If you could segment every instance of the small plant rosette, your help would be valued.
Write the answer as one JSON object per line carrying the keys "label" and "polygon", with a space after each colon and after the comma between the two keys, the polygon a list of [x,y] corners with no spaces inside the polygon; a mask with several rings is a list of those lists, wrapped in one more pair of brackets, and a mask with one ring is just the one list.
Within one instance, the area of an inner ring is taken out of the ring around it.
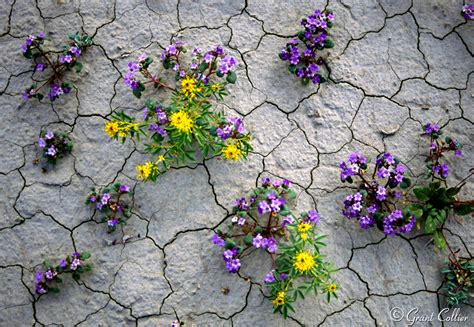
{"label": "small plant rosette", "polygon": [[82,274],[92,270],[92,264],[87,264],[83,263],[92,256],[87,252],[75,252],[61,260],[57,266],[53,266],[48,260],[43,263],[44,270],[36,271],[34,280],[35,292],[40,295],[50,292],[55,293],[60,293],[59,284],[62,283],[61,275],[71,274],[73,279],[77,281],[80,280]]}
{"label": "small plant rosette", "polygon": [[454,153],[454,158],[460,158],[462,155],[462,144],[455,139],[449,136],[443,136],[443,131],[439,125],[434,123],[428,123],[423,128],[423,134],[430,137],[430,144],[429,153],[426,160],[426,169],[423,177],[432,181],[426,185],[413,188],[413,196],[416,202],[408,206],[408,210],[416,214],[420,224],[424,224],[425,233],[430,234],[438,247],[442,249],[446,247],[446,239],[443,234],[443,227],[449,216],[453,214],[462,216],[471,214],[474,210],[474,200],[463,201],[458,198],[458,194],[465,185],[467,181],[473,174],[472,168],[469,175],[454,186],[448,187],[446,179],[449,175],[449,166],[444,160],[445,156],[450,153]]}
{"label": "small plant rosette", "polygon": [[86,34],[70,33],[68,35],[69,43],[63,46],[63,50],[59,55],[55,52],[46,50],[44,47],[47,39],[45,33],[40,33],[36,35],[30,35],[26,38],[25,43],[21,46],[21,50],[24,57],[28,59],[33,59],[33,63],[34,73],[41,73],[42,76],[46,75],[50,76],[42,79],[40,86],[35,80],[23,93],[23,98],[26,102],[30,99],[35,98],[41,101],[44,97],[43,88],[49,87],[49,91],[47,95],[50,101],[53,102],[62,95],[70,93],[75,86],[70,82],[65,79],[65,73],[74,70],[78,73],[80,73],[84,65],[78,60],[86,50],[86,48],[92,45],[92,38]]}
{"label": "small plant rosette", "polygon": [[[138,122],[132,117],[122,112],[115,113],[104,128],[106,134],[110,137],[124,142],[128,137],[140,140],[140,136],[150,141],[145,144],[145,150],[157,159],[136,167],[139,179],[155,181],[157,177],[167,171],[171,166],[195,162],[199,152],[205,157],[218,156],[228,160],[246,159],[248,154],[253,149],[250,143],[251,135],[245,129],[242,119],[235,117],[226,118],[223,113],[212,111],[212,100],[221,101],[228,94],[225,88],[228,83],[235,83],[236,77],[234,70],[236,64],[235,58],[227,55],[219,45],[212,50],[205,52],[201,49],[194,49],[191,63],[187,67],[182,63],[183,59],[181,55],[187,52],[182,42],[176,42],[165,49],[161,56],[161,62],[165,70],[173,70],[177,87],[167,85],[161,78],[154,75],[148,69],[153,60],[146,55],[140,55],[137,62],[129,62],[129,71],[123,80],[131,88],[136,97],[140,97],[146,86],[151,84],[155,88],[170,92],[170,103],[165,105],[149,99],[145,103],[143,121]],[[138,79],[137,75],[141,75],[145,80]],[[216,83],[216,78],[225,79]]]}
{"label": "small plant rosette", "polygon": [[447,299],[447,306],[450,308],[469,303],[470,299],[474,299],[474,263],[472,258],[459,258],[451,259],[446,260],[444,267],[440,270],[444,278],[441,291],[446,293],[440,293],[445,295]]}
{"label": "small plant rosette", "polygon": [[49,130],[41,132],[40,136],[38,139],[37,145],[40,150],[41,154],[43,170],[46,171],[48,164],[52,165],[56,165],[57,161],[62,158],[71,153],[73,148],[73,144],[72,140],[68,134],[63,132],[57,131],[53,131]]}
{"label": "small plant rosette", "polygon": [[403,202],[404,190],[411,186],[411,181],[406,172],[406,167],[395,157],[389,153],[383,153],[378,156],[373,165],[372,175],[367,172],[370,163],[368,159],[361,154],[354,152],[349,155],[348,159],[339,165],[340,171],[340,178],[342,182],[351,184],[357,182],[359,187],[356,192],[347,196],[344,201],[342,213],[345,218],[357,220],[361,229],[366,230],[376,226],[387,235],[393,236],[399,233],[405,234],[411,231],[414,226],[416,221],[416,217],[408,211],[403,211],[399,209],[401,203]]}
{"label": "small plant rosette", "polygon": [[320,251],[325,244],[321,241],[326,237],[317,234],[316,226],[320,219],[317,211],[302,212],[298,218],[291,210],[296,194],[291,188],[291,184],[288,180],[280,181],[263,178],[260,186],[255,189],[248,198],[241,198],[237,200],[233,209],[233,217],[225,232],[219,228],[212,238],[212,242],[223,249],[223,260],[228,273],[238,273],[241,266],[241,258],[246,255],[253,249],[264,251],[271,257],[273,265],[272,270],[265,277],[264,282],[270,289],[270,299],[274,307],[274,313],[279,312],[286,319],[289,313],[294,311],[293,303],[300,299],[304,299],[306,295],[312,291],[317,295],[319,290],[327,295],[327,300],[336,295],[337,286],[331,279],[332,268]]}
{"label": "small plant rosette", "polygon": [[303,84],[308,84],[311,82],[315,84],[325,83],[326,79],[322,74],[322,66],[327,67],[326,61],[323,57],[319,55],[319,51],[334,47],[334,43],[332,39],[328,34],[330,28],[332,28],[335,15],[331,10],[322,10],[316,9],[313,14],[301,20],[301,25],[305,28],[298,33],[298,39],[293,39],[287,43],[285,48],[282,49],[279,55],[280,59],[290,63],[288,70],[302,80]]}
{"label": "small plant rosette", "polygon": [[131,209],[130,205],[132,193],[129,186],[118,182],[109,187],[98,190],[94,188],[91,189],[91,193],[86,197],[86,205],[93,207],[98,211],[101,216],[100,223],[107,223],[107,232],[112,233],[116,230],[118,226],[123,226],[127,224],[127,220],[131,217]]}
{"label": "small plant rosette", "polygon": [[463,6],[462,11],[461,13],[463,17],[467,20],[474,20],[474,4],[467,4]]}

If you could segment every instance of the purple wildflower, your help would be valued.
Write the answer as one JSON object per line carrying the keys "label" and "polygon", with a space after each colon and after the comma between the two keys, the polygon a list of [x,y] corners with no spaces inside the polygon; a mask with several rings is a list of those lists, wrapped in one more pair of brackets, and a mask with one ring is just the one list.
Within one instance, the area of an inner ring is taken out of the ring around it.
{"label": "purple wildflower", "polygon": [[67,267],[67,263],[65,259],[61,259],[59,265],[62,269],[65,269]]}
{"label": "purple wildflower", "polygon": [[271,283],[276,281],[273,270],[272,272],[269,273],[265,275],[264,282],[267,283]]}
{"label": "purple wildflower", "polygon": [[257,236],[255,236],[252,242],[253,246],[257,248],[265,248],[268,243],[268,241],[267,239],[262,237],[261,234],[257,234]]}
{"label": "purple wildflower", "polygon": [[307,220],[313,224],[315,224],[319,222],[320,220],[320,216],[317,212],[316,210],[312,210],[308,212]]}
{"label": "purple wildflower", "polygon": [[52,147],[49,147],[46,154],[53,157],[57,154],[57,151],[55,147],[54,146],[50,146]]}
{"label": "purple wildflower", "polygon": [[44,148],[46,145],[46,143],[44,139],[43,138],[39,138],[38,140],[38,144],[40,148]]}
{"label": "purple wildflower", "polygon": [[266,213],[271,211],[271,208],[266,201],[261,201],[258,206],[258,212],[261,216],[262,215]]}
{"label": "purple wildflower", "polygon": [[119,188],[119,191],[122,193],[128,193],[130,190],[129,186],[125,185],[126,184],[121,184]]}
{"label": "purple wildflower", "polygon": [[102,204],[105,205],[108,203],[111,197],[108,193],[103,193],[103,195],[101,201]]}
{"label": "purple wildflower", "polygon": [[240,260],[236,258],[226,262],[226,268],[229,272],[230,273],[237,273],[241,265]]}
{"label": "purple wildflower", "polygon": [[223,247],[225,245],[225,241],[220,237],[218,236],[220,235],[214,234],[212,238],[213,243],[218,246],[221,247]]}
{"label": "purple wildflower", "polygon": [[80,265],[81,267],[81,264],[80,259],[76,257],[72,260],[70,269],[72,270],[76,270]]}
{"label": "purple wildflower", "polygon": [[278,249],[277,241],[272,237],[271,237],[267,239],[267,249],[269,253],[275,253]]}

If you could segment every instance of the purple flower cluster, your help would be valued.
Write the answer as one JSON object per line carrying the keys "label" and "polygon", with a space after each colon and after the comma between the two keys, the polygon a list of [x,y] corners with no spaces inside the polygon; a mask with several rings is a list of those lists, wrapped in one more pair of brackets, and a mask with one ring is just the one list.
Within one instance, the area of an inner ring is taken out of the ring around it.
{"label": "purple flower cluster", "polygon": [[173,57],[177,57],[180,52],[184,49],[184,42],[180,41],[176,41],[178,42],[171,44],[164,49],[161,54],[161,59],[164,63],[164,61]]}
{"label": "purple flower cluster", "polygon": [[81,51],[80,47],[75,45],[75,46],[70,47],[64,51],[66,52],[60,56],[59,57],[59,63],[68,66],[73,66],[80,56],[81,55]]}
{"label": "purple flower cluster", "polygon": [[367,207],[366,210],[368,214],[364,215],[362,213],[365,205],[365,201],[361,193],[359,192],[347,196],[344,202],[344,208],[342,213],[347,219],[357,218],[359,224],[362,229],[367,229],[374,226],[376,222],[373,216],[377,211],[379,204],[375,203]]}
{"label": "purple flower cluster", "polygon": [[397,163],[394,157],[389,153],[385,153],[377,159],[376,162],[377,178],[384,179],[388,178],[388,185],[392,188],[396,187],[403,181],[404,177],[405,170],[405,166],[400,163]]}
{"label": "purple flower cluster", "polygon": [[36,35],[29,35],[25,40],[25,42],[21,47],[22,54],[26,57],[29,58],[28,52],[30,54],[32,49],[37,47],[42,44],[46,36],[45,33],[41,32]]}
{"label": "purple flower cluster", "polygon": [[266,249],[270,253],[274,253],[278,250],[278,246],[276,241],[273,237],[265,238],[260,235],[262,234],[257,234],[253,239],[252,244],[255,248],[259,248]]}
{"label": "purple flower cluster", "polygon": [[351,177],[359,174],[360,170],[365,170],[367,167],[367,160],[362,154],[356,153],[351,153],[348,158],[348,162],[342,162],[339,166],[340,170],[341,168],[340,178],[342,182],[351,181]]}
{"label": "purple flower cluster", "polygon": [[237,248],[233,248],[225,251],[224,250],[223,257],[226,267],[226,268],[229,272],[230,273],[237,273],[241,265],[240,259],[236,258],[239,252]]}
{"label": "purple flower cluster", "polygon": [[[271,272],[265,275],[264,281],[266,284],[276,282],[274,281],[278,281],[277,280],[275,276],[275,270],[272,270]],[[278,276],[278,280],[280,281],[284,281],[287,277],[288,276],[284,273],[279,273]]]}
{"label": "purple flower cluster", "polygon": [[46,161],[50,163],[55,164],[57,159],[71,152],[72,148],[72,142],[70,138],[67,134],[60,132],[56,132],[56,135],[53,131],[49,130],[45,133],[43,132],[38,140],[38,145],[43,153],[43,157],[45,157]]}
{"label": "purple flower cluster", "polygon": [[280,211],[285,204],[285,200],[283,198],[279,197],[274,193],[276,192],[271,192],[267,195],[266,199],[262,199],[258,204],[258,212],[261,216],[267,213],[272,213],[270,214],[274,215]]}
{"label": "purple flower cluster", "polygon": [[119,224],[126,224],[126,219],[129,214],[129,207],[127,202],[122,200],[123,195],[130,192],[130,187],[125,184],[115,183],[112,188],[113,189],[106,188],[99,192],[96,192],[94,188],[91,193],[90,193],[86,200],[86,204],[95,206],[95,208],[104,214],[102,221],[107,223],[109,233],[113,232]]}
{"label": "purple flower cluster", "polygon": [[343,203],[342,215],[349,219],[356,219],[362,229],[369,229],[377,224],[381,228],[383,218],[386,213],[386,208],[395,204],[402,196],[401,192],[394,190],[394,189],[404,183],[408,185],[409,179],[404,176],[406,168],[395,158],[389,153],[384,153],[378,156],[376,160],[373,175],[377,179],[368,180],[363,176],[367,167],[367,159],[362,155],[358,153],[351,153],[347,162],[342,162],[339,166],[341,170],[340,177],[343,182],[353,183],[353,177],[358,176],[363,181],[358,192],[347,196]]}
{"label": "purple flower cluster", "polygon": [[317,55],[317,51],[325,48],[329,48],[333,47],[333,42],[328,36],[328,29],[332,27],[335,16],[333,12],[325,11],[315,10],[313,15],[311,15],[301,21],[301,25],[304,27],[304,31],[300,31],[298,35],[304,50],[299,47],[300,42],[296,39],[291,40],[280,53],[280,58],[285,61],[289,61],[290,65],[289,69],[306,83],[310,81],[314,84],[318,84],[324,81],[322,77],[319,73],[319,67],[325,63],[323,59]]}
{"label": "purple flower cluster", "polygon": [[440,129],[440,126],[437,124],[429,123],[424,126],[424,130],[425,134],[430,135],[431,137],[431,135],[439,133]]}
{"label": "purple flower cluster", "polygon": [[139,88],[139,83],[136,79],[135,74],[140,71],[141,67],[141,62],[137,63],[133,62],[129,62],[128,65],[128,71],[125,75],[124,77],[124,81],[125,85],[131,89],[133,91]]}
{"label": "purple flower cluster", "polygon": [[65,259],[61,259],[58,266],[54,267],[48,266],[45,271],[38,271],[35,273],[34,284],[36,293],[40,295],[47,293],[51,289],[57,291],[57,288],[52,288],[51,284],[55,281],[60,274],[69,272],[76,273],[82,265],[81,257],[81,253],[75,252],[70,256]]}
{"label": "purple flower cluster", "polygon": [[222,139],[223,140],[230,138],[238,139],[240,137],[244,134],[245,134],[245,130],[244,125],[241,118],[236,117],[229,117],[225,124],[217,128],[216,132],[218,137]]}
{"label": "purple flower cluster", "polygon": [[443,132],[438,124],[429,123],[423,126],[424,134],[430,137],[431,140],[430,145],[430,154],[429,158],[431,163],[427,165],[430,175],[438,177],[442,179],[446,179],[449,174],[449,168],[448,164],[440,162],[440,160],[445,153],[452,151],[454,152],[455,157],[462,157],[462,144],[458,141],[450,137],[445,137],[444,141],[440,140],[440,138]]}
{"label": "purple flower cluster", "polygon": [[51,88],[48,94],[50,101],[54,101],[56,99],[61,95],[70,93],[71,89],[71,87],[66,84],[62,87],[58,84],[57,83],[53,83],[51,86]]}
{"label": "purple flower cluster", "polygon": [[166,113],[162,108],[162,107],[158,105],[154,110],[155,111],[151,111],[147,108],[144,109],[144,114],[145,120],[154,119],[156,119],[156,122],[150,124],[149,126],[149,130],[158,134],[163,138],[164,138],[168,135],[164,127],[168,122],[168,118]]}
{"label": "purple flower cluster", "polygon": [[386,235],[393,236],[399,233],[405,234],[411,231],[415,224],[416,220],[415,216],[410,216],[405,218],[401,210],[395,210],[386,217],[384,218],[383,223],[383,230]]}
{"label": "purple flower cluster", "polygon": [[237,63],[235,58],[233,56],[225,55],[221,60],[219,65],[218,72],[222,75],[228,74],[229,73],[235,69],[236,63]]}
{"label": "purple flower cluster", "polygon": [[474,20],[474,4],[467,4],[463,6],[462,13],[465,19],[468,20]]}

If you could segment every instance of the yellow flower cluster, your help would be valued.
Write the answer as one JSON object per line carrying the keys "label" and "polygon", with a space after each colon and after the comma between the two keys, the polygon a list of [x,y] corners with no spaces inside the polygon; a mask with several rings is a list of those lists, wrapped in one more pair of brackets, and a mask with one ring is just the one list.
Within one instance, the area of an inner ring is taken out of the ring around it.
{"label": "yellow flower cluster", "polygon": [[240,159],[243,155],[242,151],[239,148],[235,143],[230,143],[224,148],[223,148],[222,152],[224,159],[232,159],[236,161]]}
{"label": "yellow flower cluster", "polygon": [[154,169],[156,169],[152,162],[148,162],[143,165],[140,165],[136,166],[136,169],[138,173],[138,178],[144,180],[148,179],[152,173]]}
{"label": "yellow flower cluster", "polygon": [[311,224],[306,222],[303,222],[298,225],[298,233],[299,233],[302,240],[307,240],[308,236],[307,232],[310,230],[311,230],[312,226]]}
{"label": "yellow flower cluster", "polygon": [[331,293],[335,292],[337,288],[337,285],[334,283],[332,283],[328,285],[327,288],[328,292]]}
{"label": "yellow flower cluster", "polygon": [[296,269],[297,270],[302,273],[306,273],[310,271],[315,267],[316,263],[315,264],[315,259],[312,254],[307,251],[300,251],[294,258],[294,262],[293,264]]}
{"label": "yellow flower cluster", "polygon": [[198,82],[191,77],[187,76],[181,80],[181,91],[179,91],[191,100],[193,100],[197,93],[201,92],[201,88],[198,86]]}
{"label": "yellow flower cluster", "polygon": [[283,305],[285,302],[286,293],[284,291],[280,291],[277,296],[272,302],[272,304],[276,307]]}
{"label": "yellow flower cluster", "polygon": [[112,138],[116,136],[117,135],[120,137],[126,137],[128,132],[133,131],[137,131],[138,129],[138,124],[121,121],[113,121],[106,123],[104,127],[104,130],[107,135]]}
{"label": "yellow flower cluster", "polygon": [[173,113],[170,117],[170,125],[174,127],[181,132],[187,133],[192,129],[193,125],[193,121],[187,112],[180,110],[180,111]]}

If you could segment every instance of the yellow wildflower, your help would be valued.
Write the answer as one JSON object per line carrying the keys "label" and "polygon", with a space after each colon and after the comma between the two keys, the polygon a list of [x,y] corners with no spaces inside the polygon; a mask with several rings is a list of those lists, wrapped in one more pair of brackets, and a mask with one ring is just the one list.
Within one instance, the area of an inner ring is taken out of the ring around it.
{"label": "yellow wildflower", "polygon": [[188,97],[188,98],[192,100],[196,95],[196,93],[201,92],[201,88],[199,86],[198,88],[198,83],[192,77],[188,76],[185,77],[185,78],[181,80],[181,93]]}
{"label": "yellow wildflower", "polygon": [[105,124],[104,129],[105,133],[111,138],[116,136],[116,135],[119,131],[119,126],[118,122],[114,121],[113,121]]}
{"label": "yellow wildflower", "polygon": [[277,296],[272,302],[272,304],[276,307],[283,305],[285,302],[286,293],[284,291],[280,291]]}
{"label": "yellow wildflower", "polygon": [[148,162],[143,165],[139,165],[136,167],[137,173],[138,171],[138,176],[140,179],[145,180],[151,175],[153,168],[153,164],[150,162]]}
{"label": "yellow wildflower", "polygon": [[336,288],[337,290],[337,285],[334,283],[332,283],[328,285],[327,288],[328,292],[331,293],[335,292]]}
{"label": "yellow wildflower", "polygon": [[165,160],[164,156],[162,155],[161,154],[158,158],[158,162],[161,162]]}
{"label": "yellow wildflower", "polygon": [[193,126],[193,122],[190,116],[185,112],[181,110],[180,111],[173,113],[170,117],[171,125],[181,132],[187,133],[191,130]]}
{"label": "yellow wildflower", "polygon": [[293,265],[299,272],[304,273],[308,272],[314,268],[316,264],[314,258],[312,254],[306,251],[301,251],[295,256]]}
{"label": "yellow wildflower", "polygon": [[311,224],[306,222],[303,222],[298,225],[298,231],[301,235],[301,233],[305,233],[309,231],[312,227]]}
{"label": "yellow wildflower", "polygon": [[300,236],[303,241],[306,241],[308,238],[308,234],[306,233],[301,233]]}
{"label": "yellow wildflower", "polygon": [[242,151],[239,149],[235,143],[232,143],[228,145],[222,150],[222,153],[224,157],[224,159],[232,159],[237,161],[238,160],[242,157]]}
{"label": "yellow wildflower", "polygon": [[221,88],[219,83],[215,83],[217,84],[213,84],[211,87],[212,91],[215,91],[213,92],[220,90],[220,88]]}

